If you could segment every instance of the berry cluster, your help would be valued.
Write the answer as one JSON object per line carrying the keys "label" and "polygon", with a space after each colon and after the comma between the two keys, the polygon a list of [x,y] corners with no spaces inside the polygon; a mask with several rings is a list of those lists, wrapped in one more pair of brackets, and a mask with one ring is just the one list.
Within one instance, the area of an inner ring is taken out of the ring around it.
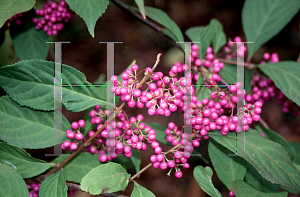
{"label": "berry cluster", "polygon": [[63,22],[66,23],[72,18],[72,15],[69,8],[68,7],[67,3],[63,0],[57,0],[53,1],[49,0],[43,5],[44,9],[38,9],[35,11],[36,15],[40,16],[40,18],[33,18],[32,21],[36,25],[36,29],[39,30],[41,29],[46,32],[48,36],[54,35],[58,35],[58,31],[62,30],[64,26]]}
{"label": "berry cluster", "polygon": [[[71,126],[73,130],[67,130],[66,133],[68,138],[72,140],[73,140],[73,142],[69,141],[65,141],[61,146],[62,149],[68,149],[68,147],[71,151],[75,151],[78,147],[78,142],[82,140],[83,140],[84,137],[82,133],[80,133],[80,128],[84,127],[85,125],[85,121],[81,119],[77,122],[73,122],[71,125]],[[74,132],[75,130],[75,134]]]}
{"label": "berry cluster", "polygon": [[275,85],[273,81],[269,78],[265,77],[266,76],[260,77],[258,74],[257,76],[253,76],[250,85],[251,85],[253,94],[247,94],[245,97],[245,101],[252,104],[257,101],[259,101],[263,103],[263,104],[271,98],[276,96],[277,87]]}
{"label": "berry cluster", "polygon": [[299,114],[300,108],[300,106],[296,105],[294,102],[289,99],[280,91],[278,93],[278,104],[283,105],[282,110],[285,113],[289,113],[287,112],[292,111],[292,115],[295,117]]}
{"label": "berry cluster", "polygon": [[40,196],[38,194],[40,185],[42,184],[40,183],[36,184],[38,183],[27,184],[29,183],[26,184],[29,192],[29,197],[36,197]]}
{"label": "berry cluster", "polygon": [[[217,84],[217,82],[219,82],[221,78],[218,74],[223,67],[224,67],[224,63],[219,61],[218,59],[214,59],[214,56],[213,51],[211,47],[208,47],[207,51],[206,58],[205,60],[198,59],[198,49],[199,49],[198,45],[194,45],[196,44],[192,45],[191,60],[191,62],[195,65],[192,65],[192,69],[198,73],[199,73],[201,69],[200,68],[202,65],[206,68],[208,73],[208,77],[210,78],[210,83],[213,84]],[[200,74],[196,74],[195,73],[194,78],[197,82],[198,79],[198,75]]]}
{"label": "berry cluster", "polygon": [[22,23],[21,17],[22,17],[24,13],[27,13],[25,12],[21,13],[20,13],[13,16],[9,19],[6,21],[5,22],[3,26],[5,30],[7,30],[9,26],[10,23],[14,23],[18,25],[21,25]]}
{"label": "berry cluster", "polygon": [[224,47],[224,50],[226,54],[226,59],[234,59],[238,57],[236,56],[241,56],[245,55],[246,51],[247,51],[247,47],[243,45],[242,40],[238,35],[237,37],[235,37],[233,42],[231,41],[230,41],[226,44],[228,45]]}

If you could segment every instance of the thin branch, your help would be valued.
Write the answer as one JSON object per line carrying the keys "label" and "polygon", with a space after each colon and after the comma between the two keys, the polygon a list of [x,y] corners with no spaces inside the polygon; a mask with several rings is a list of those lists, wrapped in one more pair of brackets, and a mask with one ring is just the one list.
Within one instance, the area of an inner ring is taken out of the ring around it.
{"label": "thin branch", "polygon": [[163,35],[162,31],[161,27],[160,27],[152,22],[148,19],[144,19],[140,14],[135,12],[130,9],[130,6],[128,6],[122,2],[118,0],[110,0],[110,1],[122,10],[122,11],[136,19],[140,21],[151,28],[156,31],[168,41],[173,45],[179,49],[183,51],[182,47],[178,44],[175,42],[170,38],[164,34]]}
{"label": "thin branch", "polygon": [[[105,123],[98,131],[97,130],[93,136],[92,136],[86,141],[79,146],[80,147],[62,162],[63,163],[58,164],[56,168],[54,168],[41,178],[43,179],[54,173],[64,166],[67,163],[75,156],[84,148],[99,134],[105,129],[106,125]],[[144,77],[140,83],[138,84],[137,89],[143,85],[143,83],[151,77],[160,60],[161,53],[158,53],[156,61],[151,71],[145,76]],[[120,107],[117,107],[115,113],[116,117],[122,110],[122,109],[127,102],[123,102]],[[107,124],[108,124],[114,120],[114,116],[111,116],[107,122]]]}

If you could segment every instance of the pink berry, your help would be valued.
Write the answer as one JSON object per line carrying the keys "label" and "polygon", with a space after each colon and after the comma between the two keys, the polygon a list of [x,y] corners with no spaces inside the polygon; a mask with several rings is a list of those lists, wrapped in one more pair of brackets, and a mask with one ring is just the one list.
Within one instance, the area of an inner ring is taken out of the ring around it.
{"label": "pink berry", "polygon": [[162,154],[158,154],[157,156],[157,160],[158,162],[162,162],[164,159],[164,155]]}
{"label": "pink berry", "polygon": [[229,192],[229,196],[231,197],[234,197],[235,195],[233,191],[232,190]]}
{"label": "pink berry", "polygon": [[106,154],[103,154],[99,155],[99,160],[102,162],[106,162],[108,160],[108,156]]}
{"label": "pink berry", "polygon": [[167,169],[168,165],[166,162],[162,162],[161,164],[160,162],[160,168],[163,170]]}
{"label": "pink berry", "polygon": [[67,136],[69,139],[73,139],[75,136],[74,132],[72,131],[70,132],[69,133],[68,131]]}
{"label": "pink berry", "polygon": [[160,147],[156,147],[155,149],[155,153],[158,154],[160,154],[162,152],[162,148]]}
{"label": "pink berry", "polygon": [[62,144],[65,148],[69,148],[71,144],[71,142],[70,141],[66,141]]}
{"label": "pink berry", "polygon": [[169,160],[167,164],[168,166],[168,167],[172,168],[175,167],[175,162],[173,160]]}
{"label": "pink berry", "polygon": [[75,136],[75,138],[79,141],[83,139],[83,134],[81,133],[77,133]]}
{"label": "pink berry", "polygon": [[181,178],[182,176],[182,172],[181,171],[177,171],[175,174],[176,179],[177,178]]}
{"label": "pink berry", "polygon": [[71,143],[70,148],[71,151],[75,151],[78,147],[77,143]]}
{"label": "pink berry", "polygon": [[81,119],[81,120],[78,121],[79,128],[80,126],[81,128],[85,126],[85,121]]}
{"label": "pink berry", "polygon": [[160,162],[156,161],[158,162],[154,162],[153,165],[154,168],[159,168],[160,166]]}
{"label": "pink berry", "polygon": [[71,125],[72,129],[77,130],[79,128],[79,124],[77,122],[73,122]]}

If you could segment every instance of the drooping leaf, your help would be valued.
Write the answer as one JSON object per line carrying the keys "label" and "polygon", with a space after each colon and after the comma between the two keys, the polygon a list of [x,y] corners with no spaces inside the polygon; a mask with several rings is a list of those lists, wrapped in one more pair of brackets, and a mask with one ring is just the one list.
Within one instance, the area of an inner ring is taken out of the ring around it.
{"label": "drooping leaf", "polygon": [[290,158],[288,154],[284,148],[279,144],[263,137],[255,130],[250,129],[243,135],[239,134],[240,136],[236,137],[235,133],[230,133],[224,137],[220,132],[213,132],[209,133],[210,137],[233,152],[237,150],[237,155],[243,158],[247,161],[266,179],[273,183],[277,183],[297,191],[300,191],[300,172],[294,167]]}
{"label": "drooping leaf", "polygon": [[89,32],[92,37],[94,38],[94,31],[97,20],[99,19],[106,10],[109,3],[109,0],[84,0],[86,1],[78,0],[66,0],[66,1],[72,10],[82,18],[85,22],[87,26]]}
{"label": "drooping leaf", "polygon": [[231,185],[233,191],[235,195],[235,196],[240,197],[287,197],[288,193],[284,191],[282,192],[271,193],[267,193],[261,192],[257,190],[245,182],[244,181],[236,180],[237,181],[233,181]]}
{"label": "drooping leaf", "polygon": [[221,23],[216,19],[212,19],[209,25],[213,32],[213,37],[212,41],[214,54],[216,54],[220,49],[222,47],[226,44],[226,36],[224,32],[223,33],[223,28]]}
{"label": "drooping leaf", "polygon": [[131,148],[133,149],[131,149],[132,153],[132,157],[131,155],[130,159],[134,166],[135,166],[136,172],[139,172],[140,170],[141,160],[140,151],[136,149]]}
{"label": "drooping leaf", "polygon": [[204,58],[205,55],[207,51],[207,49],[211,43],[214,34],[211,30],[209,26],[209,25],[205,27],[200,26],[194,27],[192,27],[186,30],[185,34],[187,35],[192,42],[201,42],[196,44],[199,46],[199,52],[200,58]]}
{"label": "drooping leaf", "polygon": [[66,197],[68,196],[67,193],[68,188],[66,184],[66,180],[64,172],[64,170],[62,169],[57,172],[51,175],[44,180],[41,185],[39,189],[39,197],[50,197],[48,196],[55,197]]}
{"label": "drooping leaf", "polygon": [[134,183],[134,188],[132,192],[131,197],[155,197],[155,195],[153,193],[142,186],[135,182]]}
{"label": "drooping leaf", "polygon": [[247,41],[252,43],[247,44],[248,50],[248,56],[251,58],[257,49],[282,30],[285,25],[289,22],[298,11],[300,7],[300,1],[296,0],[247,0],[244,5],[242,12],[242,21],[243,29],[245,33]]}
{"label": "drooping leaf", "polygon": [[81,183],[81,189],[84,191],[88,192],[93,195],[97,195],[102,193],[102,191],[106,193],[110,193],[115,192],[122,190],[126,188],[128,184],[128,180],[130,176],[126,171],[120,164],[116,164],[116,163],[111,162],[109,163],[100,165],[92,170],[85,176],[82,178]]}
{"label": "drooping leaf", "polygon": [[272,63],[268,63],[260,65],[259,66],[259,67],[266,75],[272,79],[275,84],[282,92],[285,95],[294,102],[298,105],[300,105],[300,90],[299,92],[300,77],[299,72],[300,74],[300,64],[295,62],[289,61],[282,61],[284,62]]}
{"label": "drooping leaf", "polygon": [[1,1],[0,12],[0,27],[2,27],[6,21],[12,17],[13,15],[30,10],[34,5],[36,2],[36,0],[3,0]]}
{"label": "drooping leaf", "polygon": [[33,177],[42,173],[48,169],[52,166],[51,164],[44,161],[33,158],[24,150],[16,146],[14,146],[7,144],[3,142],[0,142],[0,163],[8,165],[15,169],[22,178],[29,178]]}
{"label": "drooping leaf", "polygon": [[245,178],[247,182],[248,183],[257,189],[262,192],[276,192],[280,189],[280,185],[271,183],[271,182],[263,178],[256,170],[253,166],[248,163]]}
{"label": "drooping leaf", "polygon": [[46,59],[47,53],[48,53],[49,45],[49,44],[45,42],[49,39],[48,35],[43,31],[37,31],[34,26],[33,26],[29,28],[24,30],[25,31],[18,32],[18,34],[12,34],[13,43],[16,54],[23,60],[36,59],[42,59],[42,60]]}
{"label": "drooping leaf", "polygon": [[[64,171],[66,178],[67,181],[71,181],[73,182],[80,183],[82,178],[89,172],[94,168],[100,165],[100,162],[97,154],[93,154],[86,152],[82,153],[74,158],[70,161],[64,166]],[[59,164],[67,158],[69,156],[63,155],[62,155],[53,160],[53,163]]]}
{"label": "drooping leaf", "polygon": [[144,19],[146,19],[145,9],[144,4],[144,0],[135,0],[136,3],[140,11],[140,12]]}
{"label": "drooping leaf", "polygon": [[0,97],[0,125],[1,129],[0,134],[0,139],[10,144],[18,146],[24,148],[37,149],[49,147],[56,145],[67,139],[65,131],[71,127],[71,126],[67,119],[62,115],[62,119],[61,122],[62,126],[62,130],[58,130],[54,128],[54,112],[49,112],[35,111],[29,108],[20,106],[9,98],[8,96]]}
{"label": "drooping leaf", "polygon": [[[182,33],[180,29],[177,25],[165,12],[161,10],[156,8],[150,7],[145,6],[146,14],[148,17],[160,24],[167,28],[171,33],[173,33],[176,40],[173,41],[177,42],[184,42],[184,39]],[[180,44],[183,49],[185,49],[184,45],[185,44],[181,43]]]}
{"label": "drooping leaf", "polygon": [[18,197],[22,197],[29,196],[28,188],[27,187],[25,182],[22,178],[15,170],[8,166],[0,163],[0,196],[9,197],[9,196]]}
{"label": "drooping leaf", "polygon": [[209,195],[213,197],[221,197],[222,195],[220,193],[214,186],[211,179],[212,179],[213,172],[211,168],[207,166],[208,167],[203,168],[202,166],[198,166],[194,168],[193,174],[195,179],[203,191],[207,193]]}
{"label": "drooping leaf", "polygon": [[[47,111],[54,110],[54,63],[49,61],[37,60],[24,60],[13,65],[5,66],[0,68],[0,86],[8,93],[10,97],[22,106],[26,106],[34,109]],[[82,111],[94,105],[106,105],[106,98],[101,97],[96,87],[92,87],[89,82],[86,81],[86,78],[83,73],[69,66],[62,64],[62,84],[67,85],[62,87],[62,102],[66,109],[75,112]],[[78,86],[71,86],[73,85],[80,85]]]}
{"label": "drooping leaf", "polygon": [[293,160],[295,154],[292,148],[287,142],[284,138],[277,133],[260,125],[257,125],[256,128],[257,131],[264,133],[265,137],[267,137],[269,139],[282,145],[289,154],[292,160]]}
{"label": "drooping leaf", "polygon": [[246,168],[247,162],[242,158],[238,156],[232,156],[228,155],[233,153],[232,152],[212,139],[210,139],[208,147],[208,153],[218,177],[223,182],[226,187],[230,190],[230,185],[233,180],[243,180],[246,172]]}
{"label": "drooping leaf", "polygon": [[[227,85],[232,85],[237,82],[237,65],[234,65],[225,63],[224,66],[219,73],[221,77],[222,78],[229,84]],[[244,84],[246,92],[251,87],[250,84],[250,83],[252,79],[252,75],[251,71],[245,68],[244,67],[244,71],[245,83]]]}

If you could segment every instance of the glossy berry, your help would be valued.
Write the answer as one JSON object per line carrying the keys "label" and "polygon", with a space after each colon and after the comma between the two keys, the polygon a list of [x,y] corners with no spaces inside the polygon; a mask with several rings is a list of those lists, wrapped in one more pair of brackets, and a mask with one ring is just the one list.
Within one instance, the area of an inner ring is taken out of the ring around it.
{"label": "glossy berry", "polygon": [[77,122],[73,122],[71,125],[72,129],[77,130],[79,128],[79,124]]}
{"label": "glossy berry", "polygon": [[177,171],[175,174],[176,179],[177,178],[181,178],[182,176],[182,172],[181,171]]}

